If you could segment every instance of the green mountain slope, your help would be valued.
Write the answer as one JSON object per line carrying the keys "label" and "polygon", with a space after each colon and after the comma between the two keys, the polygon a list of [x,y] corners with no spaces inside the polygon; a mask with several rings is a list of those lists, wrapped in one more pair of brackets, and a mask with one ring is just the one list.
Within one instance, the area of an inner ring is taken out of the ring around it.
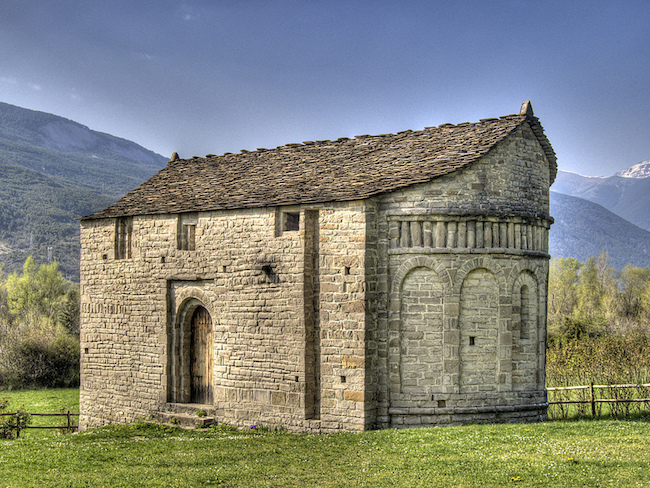
{"label": "green mountain slope", "polygon": [[616,175],[605,177],[591,177],[560,171],[553,186],[554,191],[591,201],[602,206],[643,229],[650,230],[650,177],[623,177]]}
{"label": "green mountain slope", "polygon": [[50,176],[64,178],[106,195],[118,197],[134,188],[165,165],[166,159],[130,141],[95,131],[75,122],[57,116],[0,103],[0,163],[22,166]]}
{"label": "green mountain slope", "polygon": [[141,183],[165,165],[167,159],[129,141],[94,131],[80,124],[57,116],[0,103],[0,265],[6,274],[19,269],[27,256],[32,255],[40,262],[46,262],[49,258],[56,259],[65,275],[77,281],[79,276],[79,222],[73,219],[102,209]]}
{"label": "green mountain slope", "polygon": [[0,254],[4,272],[10,272],[20,268],[27,257],[31,255],[39,262],[47,262],[48,255],[57,260],[62,270],[69,278],[78,280],[79,266],[79,222],[73,219],[106,206],[113,202],[115,198],[100,195],[87,189],[71,184],[65,185],[53,178],[25,168],[0,164],[0,240],[6,252]]}
{"label": "green mountain slope", "polygon": [[610,258],[610,264],[619,270],[629,263],[639,267],[650,267],[650,232],[643,229],[627,221],[598,204],[579,198],[551,191],[551,214],[555,219],[550,234],[550,252],[553,257],[573,257],[583,262],[589,257],[598,255],[601,250],[608,250]]}

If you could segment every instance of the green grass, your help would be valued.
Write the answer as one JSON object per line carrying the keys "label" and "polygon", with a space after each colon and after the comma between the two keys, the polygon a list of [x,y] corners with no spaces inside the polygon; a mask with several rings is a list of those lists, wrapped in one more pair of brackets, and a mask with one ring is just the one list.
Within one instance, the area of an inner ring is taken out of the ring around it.
{"label": "green grass", "polygon": [[[5,412],[15,412],[17,408],[23,406],[25,411],[31,413],[64,413],[68,411],[75,413],[79,413],[79,390],[75,388],[59,388],[55,389],[40,389],[9,391],[0,390],[0,399],[5,398],[9,398],[9,404]],[[32,425],[41,425],[45,426],[64,425],[66,420],[62,417],[39,417],[37,416],[32,418]],[[21,432],[21,437],[29,438],[33,437],[37,438],[50,437],[57,431],[48,429],[29,429]],[[75,425],[78,417],[74,417]]]}
{"label": "green grass", "polygon": [[366,487],[507,486],[513,483],[522,486],[650,486],[650,418],[632,420],[565,421],[534,424],[505,424],[316,435],[250,431],[246,432],[219,431],[197,432],[146,424],[110,427],[73,435],[0,441],[0,486],[94,486],[180,486],[276,487],[285,486]]}
{"label": "green grass", "polygon": [[[189,431],[143,423],[92,430],[81,434],[62,435],[52,430],[28,431],[18,440],[0,440],[0,487],[29,487],[180,486],[277,487],[285,486],[372,487],[524,486],[650,486],[650,417],[638,416],[632,419],[554,421],[536,424],[506,424],[315,435],[269,432],[259,429],[239,431],[221,426],[207,431]],[[62,407],[77,411],[78,389],[51,389],[8,392],[0,390],[0,397],[9,397],[13,407],[23,403],[28,411],[55,412]]]}

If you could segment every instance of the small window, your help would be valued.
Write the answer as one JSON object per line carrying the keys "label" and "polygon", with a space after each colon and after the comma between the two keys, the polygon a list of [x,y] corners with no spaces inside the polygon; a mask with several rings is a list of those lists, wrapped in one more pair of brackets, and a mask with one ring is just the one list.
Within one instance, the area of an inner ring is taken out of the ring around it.
{"label": "small window", "polygon": [[131,258],[132,232],[132,217],[124,217],[116,219],[115,242],[115,259],[127,259]]}
{"label": "small window", "polygon": [[198,219],[198,214],[182,214],[179,216],[178,227],[178,249],[183,250],[194,251],[196,248],[196,243],[195,239],[196,233],[196,227]]}
{"label": "small window", "polygon": [[275,236],[277,237],[282,236],[283,233],[288,232],[297,232],[300,228],[300,207],[296,206],[289,207],[275,207]]}
{"label": "small window", "polygon": [[283,212],[283,231],[298,231],[300,224],[300,212]]}
{"label": "small window", "polygon": [[195,250],[195,242],[196,224],[183,224],[181,232],[181,242],[180,249],[185,250]]}

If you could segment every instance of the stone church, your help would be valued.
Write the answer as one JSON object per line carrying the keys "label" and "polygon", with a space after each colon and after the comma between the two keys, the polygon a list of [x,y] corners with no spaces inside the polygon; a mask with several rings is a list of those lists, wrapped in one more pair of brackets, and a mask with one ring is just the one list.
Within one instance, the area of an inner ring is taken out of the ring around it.
{"label": "stone church", "polygon": [[203,409],[210,419],[234,425],[281,426],[294,431],[324,432],[498,421],[532,421],[546,418],[545,354],[549,216],[549,188],[557,174],[556,156],[530,104],[525,101],[519,114],[390,134],[305,142],[268,149],[181,159],[174,155],[165,168],[110,207],[81,219],[81,429]]}

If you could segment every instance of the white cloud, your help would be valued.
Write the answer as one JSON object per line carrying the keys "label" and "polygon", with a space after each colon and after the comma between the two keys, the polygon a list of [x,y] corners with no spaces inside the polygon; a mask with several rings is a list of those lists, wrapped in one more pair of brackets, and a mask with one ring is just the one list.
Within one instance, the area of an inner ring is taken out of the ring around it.
{"label": "white cloud", "polygon": [[12,85],[16,85],[18,83],[16,79],[11,77],[0,77],[0,82],[10,84]]}
{"label": "white cloud", "polygon": [[136,59],[146,61],[151,61],[155,59],[155,56],[150,54],[139,52],[134,54],[136,58]]}
{"label": "white cloud", "polygon": [[190,21],[196,19],[197,17],[195,14],[195,10],[193,6],[186,4],[188,3],[184,3],[180,5],[179,12],[182,19],[186,21]]}
{"label": "white cloud", "polygon": [[42,89],[43,88],[39,85],[34,83],[28,83],[28,85],[32,90],[37,91],[41,91]]}

